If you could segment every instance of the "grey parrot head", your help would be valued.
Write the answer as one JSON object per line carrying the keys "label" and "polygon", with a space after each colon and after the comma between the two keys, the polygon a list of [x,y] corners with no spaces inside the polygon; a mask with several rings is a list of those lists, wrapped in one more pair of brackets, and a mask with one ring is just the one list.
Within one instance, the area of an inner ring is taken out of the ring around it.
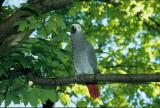
{"label": "grey parrot head", "polygon": [[71,29],[71,34],[74,34],[78,32],[81,32],[82,30],[81,26],[78,24],[72,24]]}

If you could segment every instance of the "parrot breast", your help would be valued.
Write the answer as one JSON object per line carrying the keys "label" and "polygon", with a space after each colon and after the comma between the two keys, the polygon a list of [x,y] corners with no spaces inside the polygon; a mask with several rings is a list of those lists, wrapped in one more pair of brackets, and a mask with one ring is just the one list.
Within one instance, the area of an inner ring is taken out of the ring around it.
{"label": "parrot breast", "polygon": [[79,74],[94,74],[93,68],[91,66],[88,60],[87,54],[86,54],[85,50],[83,51],[79,51],[78,54],[72,54],[74,55],[73,60],[75,69],[78,75]]}

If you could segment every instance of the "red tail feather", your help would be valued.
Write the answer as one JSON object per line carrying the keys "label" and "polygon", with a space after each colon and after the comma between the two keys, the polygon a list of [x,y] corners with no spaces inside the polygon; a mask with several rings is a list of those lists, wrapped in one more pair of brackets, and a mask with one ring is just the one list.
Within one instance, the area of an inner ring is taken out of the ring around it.
{"label": "red tail feather", "polygon": [[91,98],[92,96],[94,100],[95,99],[99,97],[100,96],[100,92],[98,88],[98,85],[96,84],[89,84],[87,85]]}

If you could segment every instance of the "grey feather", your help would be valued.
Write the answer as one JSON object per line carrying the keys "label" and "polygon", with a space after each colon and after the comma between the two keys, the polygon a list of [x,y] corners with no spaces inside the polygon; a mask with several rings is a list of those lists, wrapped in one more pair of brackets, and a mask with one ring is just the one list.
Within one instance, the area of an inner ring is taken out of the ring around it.
{"label": "grey feather", "polygon": [[75,69],[78,75],[79,74],[96,74],[97,72],[97,65],[95,53],[93,46],[85,39],[85,36],[79,25],[74,25],[75,27],[76,28],[72,31],[75,33],[71,33],[71,34],[70,38],[71,36],[72,47],[73,61]]}

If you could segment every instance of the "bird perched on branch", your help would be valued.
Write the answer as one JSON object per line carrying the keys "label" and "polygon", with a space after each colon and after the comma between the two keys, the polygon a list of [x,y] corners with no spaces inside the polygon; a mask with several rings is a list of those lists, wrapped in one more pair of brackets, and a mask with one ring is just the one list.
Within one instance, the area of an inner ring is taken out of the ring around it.
{"label": "bird perched on branch", "polygon": [[[82,30],[81,26],[78,24],[72,24],[71,29],[71,34],[70,36],[72,45],[72,49],[73,61],[74,67],[76,71],[77,75],[88,74],[94,74],[94,76],[97,72],[97,65],[95,53],[94,49],[90,43],[85,39],[84,32]],[[95,99],[96,98],[100,96],[100,91],[99,93],[98,85],[96,84],[87,84],[88,89],[91,97]]]}

